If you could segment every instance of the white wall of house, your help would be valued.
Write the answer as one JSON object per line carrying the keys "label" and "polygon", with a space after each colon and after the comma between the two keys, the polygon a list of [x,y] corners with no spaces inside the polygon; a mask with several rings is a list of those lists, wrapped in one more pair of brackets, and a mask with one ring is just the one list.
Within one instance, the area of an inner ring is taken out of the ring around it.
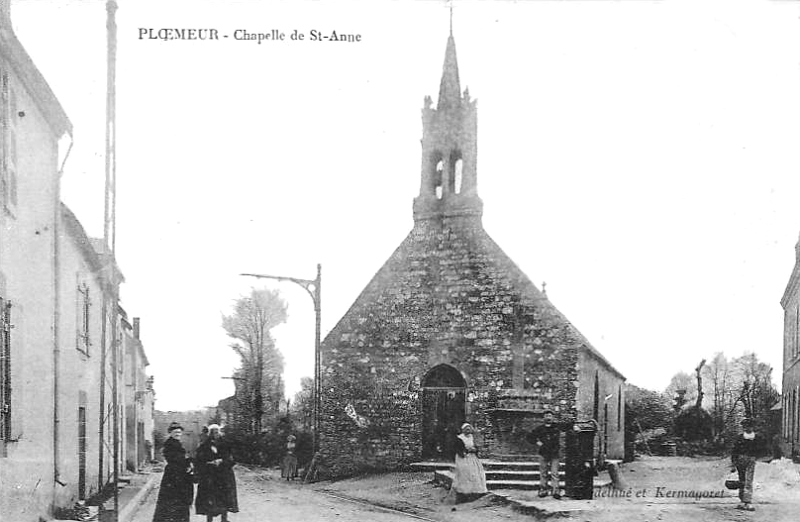
{"label": "white wall of house", "polygon": [[57,206],[59,196],[58,169],[58,134],[48,121],[25,77],[29,73],[23,70],[24,57],[20,56],[0,21],[0,69],[7,79],[9,97],[4,104],[5,117],[10,124],[5,129],[5,151],[7,161],[13,153],[13,173],[5,170],[5,192],[0,210],[0,276],[2,297],[12,302],[11,359],[10,438],[4,441],[0,467],[0,511],[7,520],[37,520],[40,513],[47,510],[53,497],[61,494],[61,487],[56,483],[53,462],[54,417],[53,367],[55,339],[54,317],[55,307],[55,265],[54,261]]}
{"label": "white wall of house", "polygon": [[[71,129],[67,118],[50,89],[11,30],[5,0],[0,0],[0,167],[0,299],[12,303],[9,357],[10,394],[0,393],[0,419],[9,426],[8,433],[0,429],[0,519],[18,522],[32,522],[52,518],[53,510],[92,495],[113,476],[114,418],[108,416],[102,441],[100,435],[101,417],[106,417],[113,401],[111,383],[115,374],[118,379],[119,472],[124,471],[126,448],[124,442],[126,417],[125,370],[122,321],[115,304],[108,302],[108,316],[117,318],[117,368],[113,370],[111,349],[107,350],[105,383],[101,382],[101,349],[112,346],[110,326],[103,343],[103,254],[97,252],[97,242],[89,239],[77,219],[60,202],[59,170],[66,155]],[[85,463],[81,464],[79,432],[81,413],[85,419]],[[147,389],[144,366],[134,369],[138,381]],[[152,389],[148,395],[150,414],[148,436],[152,436]],[[81,468],[85,470],[85,486],[80,491]],[[100,391],[105,390],[105,406],[101,412]],[[139,345],[141,356],[130,364],[147,362]],[[5,374],[0,370],[0,385],[5,384]],[[104,464],[100,471],[99,460],[102,452]]]}
{"label": "white wall of house", "polygon": [[[59,280],[60,300],[60,335],[61,345],[60,364],[59,415],[61,419],[60,447],[62,481],[69,492],[69,501],[90,497],[100,487],[98,462],[101,446],[99,436],[100,412],[100,371],[102,340],[102,314],[103,292],[99,259],[94,252],[81,226],[68,210],[62,211],[61,242],[59,250],[61,276]],[[85,420],[85,483],[82,493],[79,489],[80,462],[79,445],[79,411],[82,407]],[[111,462],[107,448],[102,448],[106,453],[104,458]]]}

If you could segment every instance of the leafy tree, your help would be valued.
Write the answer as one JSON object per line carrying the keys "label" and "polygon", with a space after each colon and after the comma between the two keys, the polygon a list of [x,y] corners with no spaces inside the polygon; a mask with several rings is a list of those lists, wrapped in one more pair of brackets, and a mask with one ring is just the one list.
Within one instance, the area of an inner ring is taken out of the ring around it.
{"label": "leafy tree", "polygon": [[[716,353],[709,363],[699,366],[701,372],[693,385],[691,374],[681,372],[675,375],[665,392],[671,399],[683,389],[683,404],[676,409],[674,431],[677,436],[686,441],[712,441],[705,450],[720,450],[735,437],[739,430],[739,422],[746,417],[754,419],[758,430],[768,438],[774,434],[769,419],[769,410],[779,400],[777,391],[772,382],[772,369],[770,365],[759,360],[755,353],[747,352],[739,358],[728,359],[723,353]],[[698,400],[698,391],[702,393],[703,397]],[[703,387],[699,391],[698,384]],[[698,402],[703,406],[698,408]]]}
{"label": "leafy tree", "polygon": [[303,431],[311,432],[313,423],[313,411],[314,407],[313,400],[313,391],[314,383],[312,378],[304,376],[301,380],[301,389],[295,394],[293,403],[291,404],[290,413],[295,421]]}
{"label": "leafy tree", "polygon": [[694,377],[688,373],[684,372],[679,372],[673,376],[664,393],[672,402],[676,414],[689,404],[695,402],[697,395],[697,389]]}
{"label": "leafy tree", "polygon": [[726,410],[730,408],[732,401],[731,365],[725,356],[722,352],[717,352],[712,359],[703,369],[705,374],[706,392],[706,396],[710,396],[712,402],[711,409],[711,413],[713,421],[713,436],[716,437],[723,432],[725,426]]}
{"label": "leafy tree", "polygon": [[626,390],[626,419],[640,426],[642,430],[651,430],[661,428],[668,429],[672,422],[672,415],[669,397],[664,394],[638,387],[630,384]]}
{"label": "leafy tree", "polygon": [[694,387],[695,393],[695,398],[694,403],[687,408],[678,410],[675,420],[675,434],[684,441],[693,442],[702,442],[707,443],[712,441],[713,437],[713,420],[711,416],[703,407],[703,401],[705,394],[703,388],[703,369],[706,363],[706,359],[702,359],[699,364],[695,369],[695,375],[696,383]]}
{"label": "leafy tree", "polygon": [[230,346],[240,358],[241,365],[234,373],[236,391],[235,396],[239,411],[237,416],[246,425],[233,427],[235,430],[256,435],[260,434],[265,418],[277,417],[283,397],[283,384],[281,380],[284,364],[283,357],[275,345],[271,330],[286,321],[287,306],[277,291],[252,289],[250,295],[243,296],[236,300],[232,314],[222,316],[222,325],[226,332],[234,341]]}
{"label": "leafy tree", "polygon": [[761,432],[763,436],[770,438],[775,434],[774,429],[769,422],[769,413],[771,408],[779,399],[779,394],[772,382],[772,367],[767,363],[760,361],[755,353],[747,352],[740,357],[735,359],[731,363],[734,368],[734,377],[731,396],[732,402],[729,412],[729,418],[726,424],[727,432],[726,439],[730,440],[738,430],[739,421],[743,418],[751,418],[756,424],[756,429]]}
{"label": "leafy tree", "polygon": [[632,460],[634,447],[639,452],[650,452],[656,448],[650,448],[650,442],[656,437],[661,436],[671,429],[673,420],[673,415],[670,398],[664,394],[630,385],[626,388],[625,421],[626,453],[626,460]]}

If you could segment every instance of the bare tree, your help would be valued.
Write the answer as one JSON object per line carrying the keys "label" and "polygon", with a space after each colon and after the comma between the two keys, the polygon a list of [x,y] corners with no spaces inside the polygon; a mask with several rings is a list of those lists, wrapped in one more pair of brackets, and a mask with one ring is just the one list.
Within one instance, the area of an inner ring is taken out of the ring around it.
{"label": "bare tree", "polygon": [[711,409],[714,422],[714,438],[724,430],[726,416],[726,412],[730,407],[732,402],[730,384],[730,365],[726,357],[722,352],[717,352],[712,359],[704,368],[707,378],[706,383],[710,382],[710,391],[713,401]]}
{"label": "bare tree", "polygon": [[698,366],[697,366],[695,370],[697,382],[697,396],[695,404],[695,408],[700,409],[702,405],[704,394],[703,390],[702,377],[701,373],[702,369],[706,363],[706,359],[702,359]]}
{"label": "bare tree", "polygon": [[277,291],[252,289],[249,296],[243,296],[236,300],[232,315],[222,316],[222,325],[227,333],[235,341],[229,346],[240,356],[241,366],[236,372],[236,394],[244,417],[249,419],[248,431],[252,433],[260,433],[265,412],[265,403],[269,408],[269,412],[277,414],[277,406],[283,399],[283,387],[281,380],[284,362],[271,334],[271,330],[286,320],[287,306]]}

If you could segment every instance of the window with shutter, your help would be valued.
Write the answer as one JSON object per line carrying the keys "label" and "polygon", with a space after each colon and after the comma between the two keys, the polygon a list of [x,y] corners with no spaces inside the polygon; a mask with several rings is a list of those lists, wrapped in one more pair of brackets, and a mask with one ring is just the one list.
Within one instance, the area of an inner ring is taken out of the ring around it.
{"label": "window with shutter", "polygon": [[11,302],[0,297],[0,440],[5,441],[10,440],[11,430],[11,363],[10,334],[12,326],[11,321]]}
{"label": "window with shutter", "polygon": [[89,288],[84,282],[78,285],[78,317],[77,325],[78,327],[76,339],[76,348],[88,356],[91,344],[90,333],[90,316],[91,304]]}

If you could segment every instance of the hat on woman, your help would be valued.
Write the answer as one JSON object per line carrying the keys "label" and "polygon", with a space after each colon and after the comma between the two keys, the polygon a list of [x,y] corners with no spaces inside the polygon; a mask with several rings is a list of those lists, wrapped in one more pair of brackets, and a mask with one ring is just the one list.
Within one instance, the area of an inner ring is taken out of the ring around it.
{"label": "hat on woman", "polygon": [[216,424],[211,424],[207,426],[209,434],[212,430],[216,429],[219,433],[220,432],[222,431],[220,425]]}
{"label": "hat on woman", "polygon": [[177,429],[183,430],[183,427],[177,422],[171,422],[167,430],[168,432],[169,433]]}
{"label": "hat on woman", "polygon": [[287,441],[292,442],[296,440],[296,437],[294,435],[291,434],[287,436]]}
{"label": "hat on woman", "polygon": [[472,428],[472,425],[466,422],[461,425],[460,431],[463,432],[466,427],[468,427]]}

